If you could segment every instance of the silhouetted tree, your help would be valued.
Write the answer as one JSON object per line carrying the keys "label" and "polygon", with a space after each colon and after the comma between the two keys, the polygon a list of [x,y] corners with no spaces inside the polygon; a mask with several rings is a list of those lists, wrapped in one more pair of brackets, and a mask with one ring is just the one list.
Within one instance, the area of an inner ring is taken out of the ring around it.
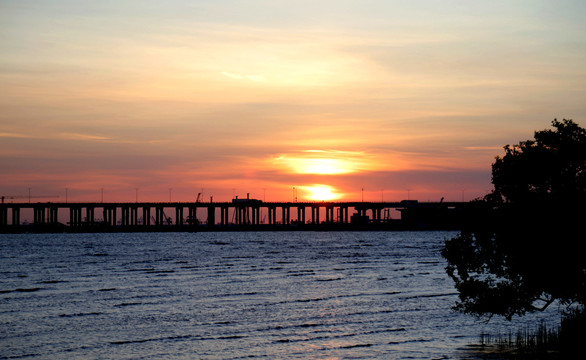
{"label": "silhouetted tree", "polygon": [[455,306],[457,310],[480,316],[502,315],[509,319],[513,316],[544,309],[557,300],[564,304],[586,305],[586,253],[583,249],[586,239],[586,131],[571,120],[552,121],[554,129],[535,132],[535,139],[521,142],[517,145],[505,147],[505,155],[497,158],[492,167],[493,192],[474,203],[466,226],[457,237],[447,241],[442,252],[448,263],[446,270],[453,279],[459,294],[459,300]]}

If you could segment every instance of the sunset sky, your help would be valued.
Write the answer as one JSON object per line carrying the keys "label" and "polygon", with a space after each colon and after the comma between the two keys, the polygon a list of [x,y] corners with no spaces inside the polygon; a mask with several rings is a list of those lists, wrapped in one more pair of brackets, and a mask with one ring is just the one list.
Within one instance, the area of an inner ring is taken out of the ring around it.
{"label": "sunset sky", "polygon": [[490,166],[504,145],[531,138],[535,130],[549,128],[553,119],[571,118],[582,126],[586,125],[586,2],[581,0],[472,1],[428,0],[219,0],[51,1],[0,0],[0,196],[35,196],[35,201],[65,200],[72,201],[101,201],[130,201],[194,201],[200,191],[206,200],[228,201],[235,196],[277,201],[338,199],[342,200],[397,201],[404,199],[461,201],[480,196],[490,191]]}

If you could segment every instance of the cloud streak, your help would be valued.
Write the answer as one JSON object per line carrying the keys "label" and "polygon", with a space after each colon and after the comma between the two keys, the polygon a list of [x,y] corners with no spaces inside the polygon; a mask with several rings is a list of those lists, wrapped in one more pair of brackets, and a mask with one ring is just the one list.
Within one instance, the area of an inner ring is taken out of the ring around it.
{"label": "cloud streak", "polygon": [[292,188],[325,184],[352,198],[362,186],[375,194],[382,189],[402,194],[405,188],[421,189],[421,195],[435,198],[446,192],[480,193],[490,186],[490,165],[504,145],[530,138],[534,131],[547,127],[552,118],[570,117],[580,123],[586,118],[585,89],[586,26],[580,17],[585,5],[576,1],[540,2],[536,6],[514,1],[473,2],[403,1],[304,1],[289,3],[260,0],[241,2],[183,1],[179,0],[130,2],[57,0],[30,4],[12,1],[1,5],[0,21],[3,25],[0,66],[0,164],[6,173],[0,180],[0,191],[19,192],[31,184],[40,191],[45,181],[48,193],[64,187],[130,189],[140,187],[144,196],[174,189],[177,197],[193,198],[194,189],[203,187],[218,198],[230,199],[234,192],[267,192],[271,198],[289,198]]}

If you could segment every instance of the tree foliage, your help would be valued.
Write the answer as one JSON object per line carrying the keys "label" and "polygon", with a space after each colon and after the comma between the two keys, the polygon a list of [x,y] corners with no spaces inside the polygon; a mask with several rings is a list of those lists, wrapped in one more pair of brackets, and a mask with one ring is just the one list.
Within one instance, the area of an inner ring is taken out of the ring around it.
{"label": "tree foliage", "polygon": [[466,313],[482,316],[502,315],[509,319],[516,315],[544,309],[556,300],[564,304],[586,304],[586,252],[582,249],[586,239],[586,131],[571,120],[552,121],[553,129],[535,132],[534,139],[521,142],[517,145],[504,147],[505,155],[497,158],[492,167],[493,192],[473,204],[466,228],[456,237],[446,242],[442,254],[448,261],[447,272],[453,279],[460,296],[455,308]]}

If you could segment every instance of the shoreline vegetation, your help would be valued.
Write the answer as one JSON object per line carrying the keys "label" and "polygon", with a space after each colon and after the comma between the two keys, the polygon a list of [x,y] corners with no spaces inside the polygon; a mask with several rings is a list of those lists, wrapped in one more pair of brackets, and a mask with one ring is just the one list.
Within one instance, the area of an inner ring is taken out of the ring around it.
{"label": "shoreline vegetation", "polygon": [[570,119],[552,120],[553,128],[534,132],[534,138],[504,147],[505,155],[497,156],[492,166],[492,182],[494,189],[483,198],[476,200],[477,205],[466,223],[467,227],[460,235],[447,241],[441,253],[448,263],[446,270],[454,282],[460,296],[453,309],[481,318],[499,315],[510,321],[513,317],[543,311],[553,304],[559,304],[562,310],[559,329],[548,329],[543,323],[535,330],[523,329],[514,334],[482,337],[480,343],[512,354],[505,359],[527,359],[574,358],[572,355],[583,354],[582,344],[586,339],[586,258],[580,248],[586,233],[582,220],[586,215],[585,209],[575,205],[586,201],[586,130]]}
{"label": "shoreline vegetation", "polygon": [[511,331],[506,334],[491,334],[485,333],[481,334],[478,343],[469,345],[467,350],[475,356],[485,359],[520,360],[536,359],[541,360],[560,360],[583,352],[582,343],[586,338],[585,323],[586,325],[586,311],[582,309],[575,309],[570,312],[562,315],[560,325],[554,328],[548,327],[546,323],[542,321],[537,326],[528,324],[525,328],[519,329],[515,333]]}

